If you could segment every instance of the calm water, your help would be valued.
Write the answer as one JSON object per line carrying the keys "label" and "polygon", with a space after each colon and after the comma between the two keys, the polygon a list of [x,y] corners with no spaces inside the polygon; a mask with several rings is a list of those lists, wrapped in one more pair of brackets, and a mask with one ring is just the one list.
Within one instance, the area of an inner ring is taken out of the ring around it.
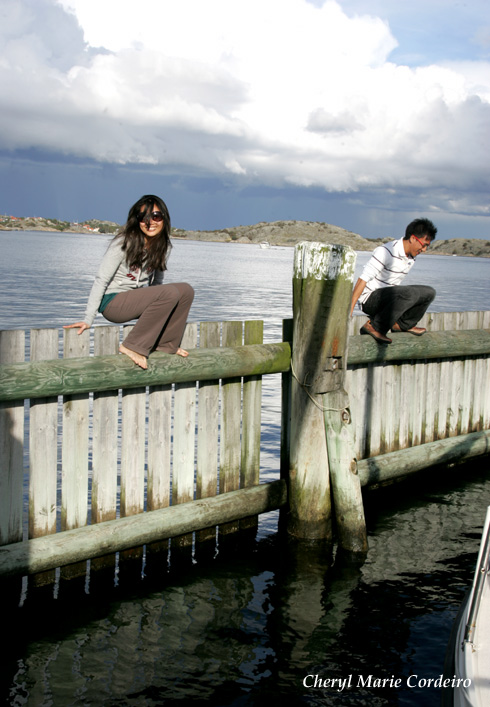
{"label": "calm water", "polygon": [[[58,326],[81,318],[96,269],[110,240],[110,236],[19,232],[0,232],[0,244],[4,269],[0,283],[0,329]],[[276,340],[280,329],[280,320],[292,316],[291,285],[293,248],[273,248],[264,250],[252,245],[175,241],[165,281],[188,281],[196,288],[196,295],[191,312],[191,320],[264,319],[267,338]],[[490,259],[422,255],[406,280],[407,284],[417,282],[434,285],[438,294],[431,311],[483,310],[489,308],[490,292],[489,283]],[[371,254],[362,251],[357,257],[356,278]],[[100,316],[96,323],[108,323]]]}
{"label": "calm water", "polygon": [[[122,577],[117,587],[63,587],[58,599],[29,595],[22,609],[11,609],[16,627],[2,643],[6,652],[0,668],[0,700],[9,705],[92,705],[123,706],[191,704],[228,705],[259,705],[287,699],[294,704],[329,705],[439,705],[440,693],[435,689],[407,686],[408,675],[434,679],[440,675],[451,624],[472,577],[486,505],[490,503],[488,460],[447,472],[417,476],[397,489],[367,493],[366,506],[370,549],[365,563],[357,567],[338,555],[332,559],[284,540],[277,533],[277,513],[261,520],[258,541],[230,552],[221,551],[212,562],[196,561],[194,566],[134,579]],[[52,327],[81,318],[93,275],[109,239],[103,236],[0,232],[4,272],[0,282],[0,328]],[[192,320],[265,319],[266,340],[279,340],[281,319],[291,317],[291,285],[292,249],[176,241],[166,279],[193,283],[197,296],[191,314]],[[411,277],[412,282],[430,282],[438,291],[433,311],[489,309],[490,260],[421,256]],[[277,477],[278,409],[277,385],[269,379],[265,383],[263,477]],[[351,687],[343,692],[328,686],[307,688],[304,678],[317,675],[322,679],[350,680]],[[369,677],[401,679],[400,688],[361,686]],[[358,259],[358,272],[370,254],[362,253]]]}

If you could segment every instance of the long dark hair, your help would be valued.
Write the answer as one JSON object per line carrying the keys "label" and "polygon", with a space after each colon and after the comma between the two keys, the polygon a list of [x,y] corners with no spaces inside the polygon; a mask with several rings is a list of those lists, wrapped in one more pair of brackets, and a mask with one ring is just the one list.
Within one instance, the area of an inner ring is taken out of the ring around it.
{"label": "long dark hair", "polygon": [[[154,195],[144,195],[130,208],[126,223],[116,238],[123,239],[122,248],[126,253],[126,260],[129,267],[145,268],[150,271],[157,270],[163,271],[167,269],[166,264],[170,250],[172,246],[170,240],[171,222],[169,213],[166,205],[162,199]],[[148,223],[155,205],[163,214],[163,228],[159,235],[149,239],[146,246],[145,237],[140,227],[141,216],[142,212]]]}

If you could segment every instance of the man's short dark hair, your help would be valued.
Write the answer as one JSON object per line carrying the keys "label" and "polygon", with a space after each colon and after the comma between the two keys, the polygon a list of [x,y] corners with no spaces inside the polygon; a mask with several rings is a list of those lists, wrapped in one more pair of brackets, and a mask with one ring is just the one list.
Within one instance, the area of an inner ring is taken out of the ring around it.
{"label": "man's short dark hair", "polygon": [[407,226],[404,238],[404,240],[408,240],[413,235],[419,238],[426,236],[432,241],[436,237],[437,229],[429,219],[423,218],[418,218],[413,221]]}

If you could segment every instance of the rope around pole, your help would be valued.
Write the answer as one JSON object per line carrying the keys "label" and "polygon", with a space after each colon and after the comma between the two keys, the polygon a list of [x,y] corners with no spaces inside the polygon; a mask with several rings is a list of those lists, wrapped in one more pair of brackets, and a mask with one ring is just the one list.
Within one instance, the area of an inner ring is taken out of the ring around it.
{"label": "rope around pole", "polygon": [[[318,402],[313,396],[307,388],[312,386],[306,383],[307,379],[308,373],[306,374],[304,382],[302,383],[297,376],[294,369],[293,364],[291,359],[291,368],[292,376],[303,389],[315,406],[323,412],[331,411],[334,412],[341,412],[346,409],[345,407],[339,408],[329,408],[325,407]],[[321,395],[320,393],[316,395]]]}

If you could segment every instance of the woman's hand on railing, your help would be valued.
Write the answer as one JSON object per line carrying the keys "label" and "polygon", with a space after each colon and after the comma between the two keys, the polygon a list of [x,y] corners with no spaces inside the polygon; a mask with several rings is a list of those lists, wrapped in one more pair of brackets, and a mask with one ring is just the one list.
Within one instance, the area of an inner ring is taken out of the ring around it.
{"label": "woman's hand on railing", "polygon": [[64,329],[75,328],[79,328],[78,335],[82,334],[84,330],[90,329],[90,327],[87,323],[82,321],[83,322],[79,322],[72,324],[63,326]]}

